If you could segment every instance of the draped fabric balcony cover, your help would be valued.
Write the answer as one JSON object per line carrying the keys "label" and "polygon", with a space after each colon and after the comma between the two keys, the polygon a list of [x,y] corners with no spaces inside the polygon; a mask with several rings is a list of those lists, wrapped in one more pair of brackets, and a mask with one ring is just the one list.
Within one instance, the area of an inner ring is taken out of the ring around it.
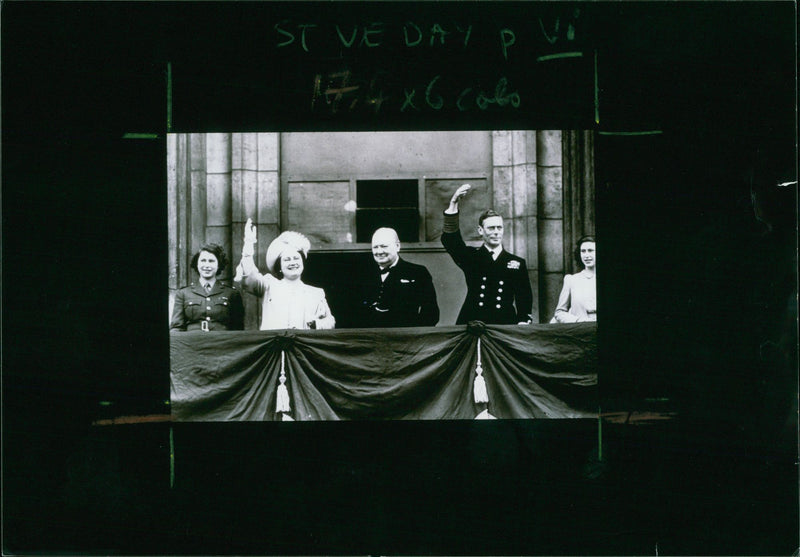
{"label": "draped fabric balcony cover", "polygon": [[[532,325],[486,325],[475,321],[466,326],[418,328],[281,331],[175,332],[171,334],[171,404],[174,421],[352,420],[421,419],[472,419],[487,412],[497,418],[585,418],[597,416],[597,355],[596,323]],[[473,394],[479,345],[488,403],[476,403]],[[283,351],[289,411],[275,411]]]}

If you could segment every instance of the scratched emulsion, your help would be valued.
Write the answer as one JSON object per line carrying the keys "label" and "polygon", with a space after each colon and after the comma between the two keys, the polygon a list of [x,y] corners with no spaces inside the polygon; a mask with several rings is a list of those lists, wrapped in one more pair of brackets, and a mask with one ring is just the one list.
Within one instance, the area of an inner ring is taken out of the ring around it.
{"label": "scratched emulsion", "polygon": [[595,120],[595,124],[600,124],[599,94],[599,85],[598,62],[598,54],[597,50],[594,50],[594,98]]}
{"label": "scratched emulsion", "polygon": [[172,66],[171,62],[167,62],[166,75],[166,107],[167,117],[166,128],[168,133],[172,133],[172,119],[173,121],[172,112]]}

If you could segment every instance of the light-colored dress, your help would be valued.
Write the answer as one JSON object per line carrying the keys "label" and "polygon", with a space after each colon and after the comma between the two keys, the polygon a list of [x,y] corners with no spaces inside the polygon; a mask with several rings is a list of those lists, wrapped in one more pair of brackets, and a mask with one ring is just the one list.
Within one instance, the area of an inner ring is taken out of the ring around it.
{"label": "light-colored dress", "polygon": [[585,270],[573,275],[565,275],[564,282],[552,322],[567,323],[597,321],[596,284],[596,274]]}
{"label": "light-colored dress", "polygon": [[269,274],[262,275],[256,271],[243,277],[242,286],[248,291],[262,298],[262,311],[261,330],[287,329],[307,329],[311,328],[309,324],[313,322],[316,329],[332,329],[335,325],[335,320],[329,309],[323,289],[308,285],[299,280],[290,281],[283,279],[278,279]]}

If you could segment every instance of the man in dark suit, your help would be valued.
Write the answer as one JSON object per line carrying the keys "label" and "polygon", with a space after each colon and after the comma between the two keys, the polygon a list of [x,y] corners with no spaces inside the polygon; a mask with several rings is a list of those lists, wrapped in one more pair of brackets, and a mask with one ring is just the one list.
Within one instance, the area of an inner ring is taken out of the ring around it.
{"label": "man in dark suit", "polygon": [[405,261],[399,257],[400,242],[396,231],[390,228],[380,228],[373,234],[372,241],[373,258],[376,264],[367,280],[361,303],[364,326],[377,327],[432,326],[438,322],[439,314],[435,291],[431,275],[425,267]]}
{"label": "man in dark suit", "polygon": [[478,232],[484,244],[477,248],[468,247],[464,242],[459,229],[458,203],[470,190],[470,184],[463,184],[453,194],[449,207],[445,210],[442,243],[454,261],[463,271],[467,284],[467,294],[456,323],[461,324],[474,320],[495,324],[529,324],[532,307],[532,292],[525,260],[504,250],[502,244],[504,228],[502,216],[492,210],[485,211],[479,218]]}

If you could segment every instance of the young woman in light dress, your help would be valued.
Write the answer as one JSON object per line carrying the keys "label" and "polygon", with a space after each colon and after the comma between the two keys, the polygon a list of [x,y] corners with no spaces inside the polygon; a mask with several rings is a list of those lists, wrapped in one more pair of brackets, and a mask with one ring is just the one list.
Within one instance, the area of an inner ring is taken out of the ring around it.
{"label": "young woman in light dress", "polygon": [[596,261],[595,240],[593,236],[584,236],[577,243],[575,255],[578,262],[584,267],[582,271],[572,275],[565,275],[563,286],[554,315],[550,323],[567,323],[597,321],[596,284]]}

